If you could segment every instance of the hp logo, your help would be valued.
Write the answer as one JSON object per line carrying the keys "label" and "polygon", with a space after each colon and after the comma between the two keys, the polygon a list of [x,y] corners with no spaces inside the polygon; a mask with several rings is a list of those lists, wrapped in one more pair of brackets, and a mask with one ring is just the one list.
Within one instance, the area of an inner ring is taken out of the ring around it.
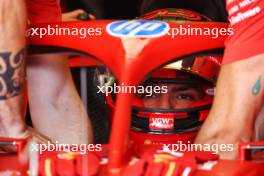
{"label": "hp logo", "polygon": [[107,25],[107,31],[110,35],[118,37],[144,37],[149,38],[158,37],[164,35],[168,32],[169,28],[169,26],[167,23],[158,21],[143,21],[133,20],[131,21],[119,21],[113,22]]}

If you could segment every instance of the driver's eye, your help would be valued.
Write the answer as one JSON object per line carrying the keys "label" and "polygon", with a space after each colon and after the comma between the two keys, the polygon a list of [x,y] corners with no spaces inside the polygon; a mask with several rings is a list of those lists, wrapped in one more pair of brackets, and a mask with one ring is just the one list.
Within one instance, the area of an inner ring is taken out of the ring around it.
{"label": "driver's eye", "polygon": [[179,94],[176,98],[179,100],[187,100],[191,101],[195,100],[194,96],[193,96],[189,94]]}

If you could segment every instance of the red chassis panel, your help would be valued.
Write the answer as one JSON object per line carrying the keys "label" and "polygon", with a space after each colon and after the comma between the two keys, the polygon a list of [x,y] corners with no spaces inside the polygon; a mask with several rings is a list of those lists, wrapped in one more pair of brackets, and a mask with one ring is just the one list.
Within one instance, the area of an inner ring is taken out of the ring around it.
{"label": "red chassis panel", "polygon": [[[110,35],[106,30],[106,26],[113,21],[90,21],[86,22],[61,23],[59,27],[76,28],[84,28],[89,27],[102,29],[102,35],[90,37],[84,39],[77,35],[59,36],[44,35],[41,39],[37,36],[29,36],[28,43],[31,47],[31,53],[69,52],[75,55],[79,54],[86,56],[90,59],[94,59],[107,66],[114,74],[118,80],[126,85],[130,86],[139,84],[146,75],[158,67],[167,63],[178,57],[194,53],[216,49],[223,48],[226,36],[220,36],[214,39],[211,35],[205,36],[190,36],[186,35],[178,36],[176,40],[167,35],[149,38],[140,37],[136,38],[118,37]],[[245,175],[264,175],[263,168],[263,163],[258,163],[247,161],[232,161],[218,160],[217,157],[212,157],[205,154],[205,161],[212,160],[216,163],[209,170],[199,169],[199,152],[184,155],[184,158],[180,159],[172,154],[168,154],[148,152],[143,153],[140,159],[135,159],[129,150],[131,148],[128,143],[131,116],[130,112],[132,99],[132,94],[121,94],[117,95],[116,108],[114,115],[109,150],[107,146],[103,151],[103,154],[92,154],[82,155],[74,154],[73,156],[62,158],[60,153],[53,152],[40,156],[39,165],[39,171],[48,175],[45,171],[59,175],[70,173],[69,175],[77,175],[83,173],[89,175],[86,171],[81,172],[84,160],[79,158],[90,158],[92,164],[86,165],[90,170],[90,175],[154,175],[158,173],[162,176],[170,170],[170,175],[176,175],[185,172],[185,168],[189,168],[189,175],[228,175],[232,176]],[[21,170],[22,173],[26,174],[26,170],[18,162],[19,157],[6,155],[0,158],[0,170]],[[180,25],[187,27],[214,28],[226,28],[228,24],[222,23],[211,22],[209,23],[193,23],[169,24],[169,28],[176,28]],[[104,162],[98,163],[105,157],[109,158],[109,162]],[[13,163],[3,164],[7,159],[14,160]],[[33,27],[48,27],[45,24]],[[57,24],[51,24],[50,26],[55,28]],[[76,63],[70,63],[76,66]],[[149,58],[152,59],[150,63]]]}

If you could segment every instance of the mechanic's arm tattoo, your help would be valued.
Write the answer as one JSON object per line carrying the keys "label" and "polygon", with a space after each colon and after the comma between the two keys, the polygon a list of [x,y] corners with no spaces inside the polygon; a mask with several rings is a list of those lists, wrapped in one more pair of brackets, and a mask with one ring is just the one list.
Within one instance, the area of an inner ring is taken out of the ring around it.
{"label": "mechanic's arm tattoo", "polygon": [[25,72],[25,50],[23,47],[22,49],[15,53],[9,52],[0,52],[0,100],[4,100],[9,98],[14,97],[22,93],[24,80]]}
{"label": "mechanic's arm tattoo", "polygon": [[260,75],[252,88],[252,93],[253,95],[257,95],[260,91],[261,87],[261,77]]}

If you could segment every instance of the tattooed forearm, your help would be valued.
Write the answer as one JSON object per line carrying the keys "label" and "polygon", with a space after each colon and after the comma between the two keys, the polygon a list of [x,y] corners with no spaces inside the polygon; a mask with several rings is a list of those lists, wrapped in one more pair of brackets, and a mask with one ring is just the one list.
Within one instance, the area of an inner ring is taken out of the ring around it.
{"label": "tattooed forearm", "polygon": [[257,95],[260,91],[261,87],[261,77],[260,75],[252,88],[252,93],[253,95]]}
{"label": "tattooed forearm", "polygon": [[8,52],[0,52],[0,100],[4,100],[18,95],[22,93],[24,80],[25,74],[25,57],[24,59],[25,54],[25,50],[24,48],[22,49],[16,53]]}

